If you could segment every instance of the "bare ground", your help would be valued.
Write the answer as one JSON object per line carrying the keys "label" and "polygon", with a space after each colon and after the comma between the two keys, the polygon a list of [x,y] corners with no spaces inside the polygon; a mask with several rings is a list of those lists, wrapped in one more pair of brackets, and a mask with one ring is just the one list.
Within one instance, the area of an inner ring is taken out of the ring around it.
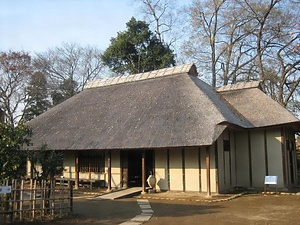
{"label": "bare ground", "polygon": [[[223,224],[227,225],[236,224],[263,225],[296,224],[300,224],[300,219],[299,215],[300,209],[300,195],[281,195],[248,194],[228,201],[209,202],[207,201],[225,199],[231,195],[218,196],[213,198],[208,198],[198,195],[191,195],[179,193],[168,193],[166,194],[152,194],[141,197],[147,197],[154,212],[151,219],[143,224],[204,224],[208,225],[213,224]],[[39,221],[27,223],[21,223],[28,225],[40,225],[44,224],[53,225],[59,225],[84,224],[88,225],[101,224],[119,224],[129,220],[142,212],[137,203],[137,197],[112,201],[104,200],[89,200],[82,198],[74,200],[74,214],[64,218],[51,221]]]}

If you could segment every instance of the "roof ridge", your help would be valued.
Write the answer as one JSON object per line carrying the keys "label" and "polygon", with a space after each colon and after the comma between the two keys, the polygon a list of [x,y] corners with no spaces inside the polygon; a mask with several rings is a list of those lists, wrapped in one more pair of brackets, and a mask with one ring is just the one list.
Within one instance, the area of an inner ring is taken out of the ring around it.
{"label": "roof ridge", "polygon": [[250,81],[246,82],[241,82],[233,84],[221,86],[222,87],[217,87],[216,90],[218,92],[223,92],[239,90],[255,88],[260,88],[261,84],[261,81]]}
{"label": "roof ridge", "polygon": [[131,75],[114,77],[110,78],[106,78],[88,82],[84,89],[86,89],[98,87],[107,86],[118,84],[133,82],[142,80],[151,79],[159,77],[163,77],[183,73],[189,73],[197,75],[196,67],[195,67],[194,63],[189,63],[187,64],[180,65],[178,66],[170,67],[162,69],[146,72]]}

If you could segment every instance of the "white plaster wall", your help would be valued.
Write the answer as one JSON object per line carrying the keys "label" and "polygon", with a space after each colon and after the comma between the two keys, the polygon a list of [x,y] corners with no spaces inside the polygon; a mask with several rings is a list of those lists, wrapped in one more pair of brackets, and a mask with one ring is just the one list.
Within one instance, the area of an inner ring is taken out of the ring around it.
{"label": "white plaster wall", "polygon": [[231,164],[231,178],[232,184],[231,182],[231,187],[233,187],[237,186],[237,180],[236,175],[237,177],[236,168],[236,139],[236,135],[234,131],[230,131],[231,135],[230,133],[231,140],[230,138],[230,148]]}
{"label": "white plaster wall", "polygon": [[209,150],[210,152],[210,179],[211,185],[210,183],[211,191],[212,192],[214,193],[217,192],[216,177],[217,179],[217,172],[215,160],[215,150],[214,146],[211,146]]}
{"label": "white plaster wall", "polygon": [[250,182],[249,175],[250,174],[249,169],[249,159],[248,140],[248,135],[247,131],[238,131],[240,132],[236,132],[236,162],[237,170],[236,168],[237,174],[237,186],[248,187],[250,186]]}
{"label": "white plaster wall", "polygon": [[[218,180],[216,183],[219,192],[221,192],[229,189],[235,186],[236,186],[236,179],[235,158],[235,136],[234,132],[227,129],[223,133],[217,140],[217,158],[218,166],[217,170],[218,170],[217,176]],[[228,151],[224,151],[224,145],[223,140],[228,140],[230,144],[230,150]]]}
{"label": "white plaster wall", "polygon": [[264,183],[264,177],[266,174],[265,156],[264,137],[264,131],[262,130],[259,130],[255,131],[251,131],[251,155],[252,175],[252,186],[255,187],[263,187]]}
{"label": "white plaster wall", "polygon": [[277,130],[267,130],[267,138],[268,158],[268,167],[269,175],[272,176],[278,176],[278,185],[279,189],[284,187],[283,174],[282,156],[281,139],[281,133],[279,129],[275,129]]}
{"label": "white plaster wall", "polygon": [[199,191],[199,171],[198,152],[198,148],[186,148],[185,151],[185,177],[186,191]]}
{"label": "white plaster wall", "polygon": [[218,183],[219,191],[225,190],[225,178],[224,161],[223,141],[222,135],[221,136],[217,141],[218,165]]}
{"label": "white plaster wall", "polygon": [[63,165],[64,169],[63,174],[64,178],[70,178],[74,179],[75,177],[75,152],[73,151],[65,151],[64,154],[64,158]]}
{"label": "white plaster wall", "polygon": [[201,192],[207,192],[207,181],[206,164],[206,149],[205,147],[201,147],[200,151],[201,167]]}
{"label": "white plaster wall", "polygon": [[169,163],[170,169],[169,167],[170,175],[170,190],[173,191],[183,191],[182,169],[182,154],[181,149],[173,149],[169,150]]}
{"label": "white plaster wall", "polygon": [[159,150],[161,149],[155,151],[155,169],[156,185],[156,190],[159,191],[166,191],[168,190],[168,186],[167,167],[167,150],[163,149]]}
{"label": "white plaster wall", "polygon": [[[230,148],[230,151],[224,151],[224,145],[223,141],[226,140],[228,140],[231,145],[231,141],[232,143],[230,132],[228,129],[226,129],[218,140],[219,145],[218,147],[218,151],[221,151],[221,154],[218,155],[218,163],[220,162],[222,164],[222,168],[221,166],[218,167],[218,171],[222,170],[223,172],[223,174],[220,174],[219,177],[220,179],[221,175],[222,175],[223,183],[223,190],[227,190],[231,188],[231,165],[232,161],[230,157],[231,157],[232,148]],[[221,191],[220,185],[219,187],[219,191]],[[220,156],[221,159],[219,159]]]}
{"label": "white plaster wall", "polygon": [[120,160],[120,151],[118,150],[114,150],[112,151],[111,152],[111,184],[112,188],[121,188],[121,172],[120,165],[121,167]]}

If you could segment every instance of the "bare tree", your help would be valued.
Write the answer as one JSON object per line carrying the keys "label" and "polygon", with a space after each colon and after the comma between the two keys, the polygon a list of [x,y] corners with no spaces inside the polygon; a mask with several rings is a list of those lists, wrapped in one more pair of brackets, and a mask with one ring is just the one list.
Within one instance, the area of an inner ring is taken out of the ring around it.
{"label": "bare tree", "polygon": [[53,101],[56,104],[72,96],[81,91],[86,83],[90,80],[92,80],[100,76],[100,73],[103,67],[102,62],[100,57],[101,53],[97,48],[88,46],[89,47],[82,47],[76,44],[69,44],[65,43],[60,47],[56,47],[55,49],[51,49],[46,52],[37,54],[34,60],[34,65],[38,70],[47,75],[49,82],[51,88],[53,92],[52,98],[57,100]]}
{"label": "bare tree", "polygon": [[16,52],[10,51],[6,53],[4,52],[0,53],[0,73],[1,77],[0,82],[0,108],[4,111],[6,122],[14,126],[22,116],[22,109],[25,105],[26,93],[26,86],[32,73],[31,58],[28,53],[22,52]]}
{"label": "bare tree", "polygon": [[191,56],[201,65],[205,65],[203,67],[208,67],[211,73],[211,82],[213,87],[216,87],[218,65],[217,65],[222,52],[218,52],[217,49],[218,39],[221,34],[223,28],[225,24],[220,20],[220,13],[221,7],[225,4],[226,0],[222,0],[204,1],[196,0],[190,8],[189,12],[189,16],[191,21],[192,33],[190,39],[184,44],[183,49],[186,55]]}
{"label": "bare tree", "polygon": [[179,8],[177,6],[177,0],[134,0],[138,3],[142,3],[140,9],[145,18],[146,22],[150,24],[154,30],[157,37],[160,41],[166,43],[170,47],[174,45],[181,35],[177,32],[179,27],[180,13],[178,13]]}
{"label": "bare tree", "polygon": [[209,75],[213,86],[217,83],[229,84],[229,82],[233,83],[243,80],[263,80],[264,91],[286,108],[292,104],[300,106],[298,93],[300,77],[299,70],[299,53],[300,49],[299,40],[299,11],[295,2],[286,0],[223,0],[205,1],[195,0],[189,11],[189,17],[192,30],[188,41],[184,43],[183,50],[187,56],[197,62],[199,68],[204,68]]}

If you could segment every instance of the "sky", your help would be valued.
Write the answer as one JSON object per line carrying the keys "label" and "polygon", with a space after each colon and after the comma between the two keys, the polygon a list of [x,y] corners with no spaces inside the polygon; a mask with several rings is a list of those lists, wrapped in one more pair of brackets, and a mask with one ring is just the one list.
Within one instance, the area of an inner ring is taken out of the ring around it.
{"label": "sky", "polygon": [[97,47],[101,50],[105,50],[109,46],[111,37],[117,37],[117,32],[126,30],[126,24],[132,16],[143,19],[137,16],[139,12],[137,6],[133,4],[134,0],[0,0],[0,51],[25,51],[31,53],[44,52],[52,48],[59,46],[63,43],[76,43],[82,46],[90,45]]}

